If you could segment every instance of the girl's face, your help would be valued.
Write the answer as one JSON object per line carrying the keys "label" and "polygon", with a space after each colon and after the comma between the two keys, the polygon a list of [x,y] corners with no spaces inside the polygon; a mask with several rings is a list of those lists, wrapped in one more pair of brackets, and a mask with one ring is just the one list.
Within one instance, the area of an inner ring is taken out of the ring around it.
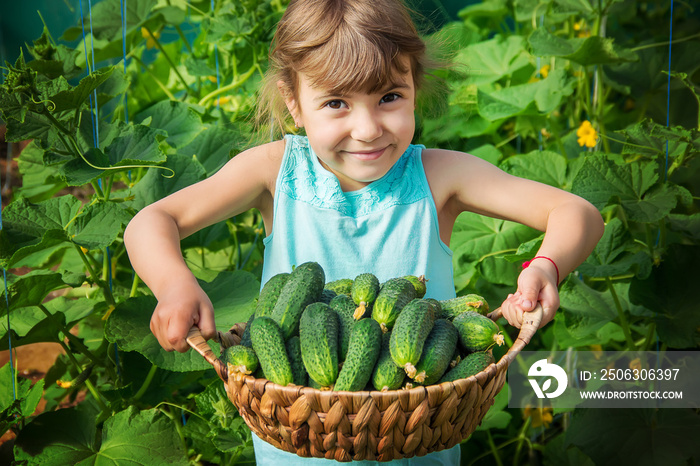
{"label": "girl's face", "polygon": [[344,191],[357,190],[382,177],[408,148],[415,130],[415,90],[410,70],[380,92],[370,94],[361,92],[344,95],[333,94],[327,90],[312,87],[305,75],[299,74],[297,99],[287,98],[286,103],[297,125],[305,128],[311,146],[325,168],[337,176]]}

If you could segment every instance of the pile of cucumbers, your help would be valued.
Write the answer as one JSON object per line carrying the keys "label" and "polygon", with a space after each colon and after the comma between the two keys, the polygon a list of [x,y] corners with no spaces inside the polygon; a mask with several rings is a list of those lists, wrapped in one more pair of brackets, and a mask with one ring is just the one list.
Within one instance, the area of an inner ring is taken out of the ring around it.
{"label": "pile of cucumbers", "polygon": [[294,268],[291,272],[275,275],[262,287],[254,313],[248,321],[240,344],[227,348],[221,355],[229,370],[229,377],[242,378],[250,374],[285,386],[291,384],[338,391],[378,390],[383,391],[452,381],[478,373],[494,361],[491,348],[505,342],[497,324],[487,317],[488,305],[482,297],[474,294],[441,301],[426,298],[426,280],[422,277],[409,276],[393,278],[381,283],[372,273],[363,273],[354,278],[342,279],[326,283],[323,268],[317,262],[306,262]]}

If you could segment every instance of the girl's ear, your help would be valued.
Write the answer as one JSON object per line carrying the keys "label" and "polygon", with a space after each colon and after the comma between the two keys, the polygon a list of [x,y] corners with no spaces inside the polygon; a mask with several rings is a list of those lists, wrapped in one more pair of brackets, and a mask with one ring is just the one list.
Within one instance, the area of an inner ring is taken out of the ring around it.
{"label": "girl's ear", "polygon": [[277,86],[292,117],[294,121],[297,128],[301,127],[301,122],[299,108],[297,102],[291,89],[281,80],[277,81]]}

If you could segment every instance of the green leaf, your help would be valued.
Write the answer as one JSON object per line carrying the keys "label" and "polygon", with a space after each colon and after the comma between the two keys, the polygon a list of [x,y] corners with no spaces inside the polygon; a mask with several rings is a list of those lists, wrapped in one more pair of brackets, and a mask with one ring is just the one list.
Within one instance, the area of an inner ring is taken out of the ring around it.
{"label": "green leaf", "polygon": [[586,260],[578,269],[582,274],[592,277],[610,277],[632,273],[641,278],[646,278],[651,271],[652,261],[650,255],[645,250],[639,251],[634,242],[632,237],[619,218],[615,218],[606,224],[604,233],[593,251]]}
{"label": "green leaf", "polygon": [[18,166],[22,179],[22,186],[17,189],[21,196],[35,202],[50,198],[67,185],[57,175],[54,168],[45,165],[43,160],[45,152],[37,143],[36,141],[32,141],[19,153]]}
{"label": "green leaf", "polygon": [[649,277],[643,280],[633,280],[630,286],[630,302],[646,307],[655,313],[654,319],[660,340],[673,348],[696,348],[700,343],[700,315],[697,311],[697,285],[700,281],[700,270],[697,265],[700,261],[700,247],[696,245],[671,244],[668,248],[662,263],[653,269]]}
{"label": "green leaf", "polygon": [[657,164],[652,162],[630,163],[619,165],[602,153],[586,157],[573,183],[572,192],[586,199],[601,210],[609,204],[616,204],[622,207],[630,220],[641,222],[653,223],[665,217],[676,205],[679,192],[674,186],[667,183],[659,187],[654,186],[658,180]]}
{"label": "green leaf", "polygon": [[[58,88],[48,89],[43,92],[45,93],[52,91],[49,95],[42,95],[43,98],[51,100],[55,106],[54,112],[61,112],[67,110],[73,110],[80,107],[82,104],[86,103],[89,96],[103,83],[108,80],[114,70],[114,66],[109,66],[95,71],[80,80],[79,84],[75,87],[71,88],[65,88],[67,81],[62,76],[56,79],[60,83]],[[58,93],[52,93],[59,89]]]}
{"label": "green leaf", "polygon": [[[194,350],[186,353],[168,352],[162,349],[149,327],[150,317],[156,305],[156,299],[150,296],[129,299],[118,305],[109,318],[105,330],[105,335],[108,340],[119,345],[120,349],[127,351],[137,351],[143,355],[160,368],[180,372],[210,369],[211,365]],[[245,322],[254,310],[254,303],[259,291],[259,283],[252,274],[242,271],[222,272],[210,283],[200,281],[200,285],[210,298],[214,307],[217,330],[227,331],[236,323]],[[218,344],[211,342],[216,354],[218,354]]]}
{"label": "green leaf", "polygon": [[508,76],[525,67],[530,65],[527,52],[524,47],[524,39],[518,36],[498,36],[493,39],[468,46],[461,50],[455,58],[456,62],[467,66],[469,70],[468,82],[471,84],[480,85],[497,81],[502,78]]}
{"label": "green leaf", "polygon": [[204,129],[201,118],[197,112],[193,110],[191,106],[183,102],[177,101],[163,100],[153,105],[135,116],[134,121],[141,124],[146,119],[151,118],[150,127],[156,129],[167,131],[167,137],[166,141],[171,147],[180,148],[185,146],[194,140]]}
{"label": "green leaf", "polygon": [[[4,219],[3,228],[0,232],[0,258],[6,268],[33,253],[67,242],[82,245],[88,248],[108,246],[117,236],[122,227],[131,218],[114,203],[91,204],[81,210],[81,202],[70,194],[58,198],[54,198],[35,204],[21,198],[9,205],[3,213]],[[94,225],[91,221],[92,217],[96,219]]]}
{"label": "green leaf", "polygon": [[[23,377],[18,377],[16,372],[13,374],[10,369],[10,364],[6,364],[0,368],[0,385],[5,388],[0,391],[0,418],[4,417],[4,415],[14,404],[18,402],[19,414],[24,418],[32,416],[37,407],[43,393],[44,382],[43,379],[34,384],[29,380]],[[6,432],[0,428],[0,436]],[[13,376],[16,377],[16,383],[13,384]],[[20,418],[15,420],[19,423]]]}
{"label": "green leaf", "polygon": [[569,13],[576,12],[583,14],[589,15],[593,13],[593,9],[589,0],[554,0],[554,3],[558,5],[557,11],[561,13],[565,12]]}
{"label": "green leaf", "polygon": [[131,205],[138,210],[164,197],[190,185],[202,180],[206,177],[206,171],[202,165],[192,157],[187,157],[176,154],[168,157],[167,161],[163,166],[171,169],[175,172],[174,176],[166,178],[165,172],[161,170],[151,169],[132,190],[135,199]]}
{"label": "green leaf", "polygon": [[198,135],[190,143],[178,150],[179,155],[195,157],[204,167],[209,176],[219,170],[230,158],[233,152],[240,152],[244,145],[247,137],[239,127],[235,127],[232,129],[217,125],[206,125]]}
{"label": "green leaf", "polygon": [[451,239],[450,246],[453,251],[453,264],[457,276],[470,267],[472,263],[477,263],[483,276],[492,283],[511,285],[515,284],[519,273],[520,266],[509,262],[500,257],[505,254],[515,252],[521,243],[528,241],[540,235],[540,232],[520,224],[467,212],[459,215],[455,223]]}
{"label": "green leaf", "polygon": [[106,420],[100,437],[96,429],[94,417],[75,408],[69,408],[56,411],[43,413],[21,431],[15,443],[15,459],[30,465],[48,464],[99,465],[118,465],[125,464],[146,466],[155,464],[184,465],[189,464],[173,422],[164,414],[157,409],[138,411],[137,407],[131,406]]}
{"label": "green leaf", "polygon": [[642,466],[656,466],[676,464],[687,464],[700,456],[700,444],[696,441],[697,433],[700,428],[700,417],[693,409],[576,409],[571,422],[565,433],[566,444],[575,446],[591,458],[596,465],[631,464]]}
{"label": "green leaf", "polygon": [[639,60],[638,55],[633,51],[615,46],[613,39],[597,36],[593,36],[583,39],[576,38],[566,39],[550,34],[545,28],[541,27],[534,30],[529,37],[528,41],[535,56],[550,56],[561,57],[578,63],[585,66],[592,65],[607,65],[625,62],[633,62]]}
{"label": "green leaf", "polygon": [[546,151],[533,151],[527,154],[517,155],[510,157],[503,162],[501,168],[513,175],[529,179],[550,185],[561,189],[566,183],[567,163],[567,159],[556,152]]}
{"label": "green leaf", "polygon": [[571,277],[564,282],[560,289],[560,299],[562,311],[558,314],[555,320],[554,332],[558,343],[561,347],[578,347],[593,344],[605,344],[611,340],[624,340],[621,328],[612,321],[618,317],[614,301],[610,293],[599,292],[587,286],[577,278]]}
{"label": "green leaf", "polygon": [[[3,289],[1,300],[4,304],[6,293],[9,298],[9,309],[10,311],[24,307],[41,304],[49,292],[66,287],[61,274],[53,271],[40,269],[38,270],[33,270],[21,276],[10,274],[7,278],[7,290]],[[3,305],[0,314],[3,316],[7,314],[8,310],[7,306]]]}

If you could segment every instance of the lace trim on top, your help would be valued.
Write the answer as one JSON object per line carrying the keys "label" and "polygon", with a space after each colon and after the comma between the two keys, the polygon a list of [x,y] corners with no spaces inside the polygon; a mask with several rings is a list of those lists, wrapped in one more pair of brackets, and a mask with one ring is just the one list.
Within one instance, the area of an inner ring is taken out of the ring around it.
{"label": "lace trim on top", "polygon": [[427,194],[423,183],[418,182],[422,175],[417,164],[421,163],[420,156],[423,145],[411,145],[383,177],[358,190],[347,192],[342,191],[338,178],[322,166],[308,143],[306,136],[288,135],[286,141],[285,159],[280,170],[279,191],[291,198],[320,208],[335,210],[342,215],[356,218],[401,204],[410,204],[425,198]]}

